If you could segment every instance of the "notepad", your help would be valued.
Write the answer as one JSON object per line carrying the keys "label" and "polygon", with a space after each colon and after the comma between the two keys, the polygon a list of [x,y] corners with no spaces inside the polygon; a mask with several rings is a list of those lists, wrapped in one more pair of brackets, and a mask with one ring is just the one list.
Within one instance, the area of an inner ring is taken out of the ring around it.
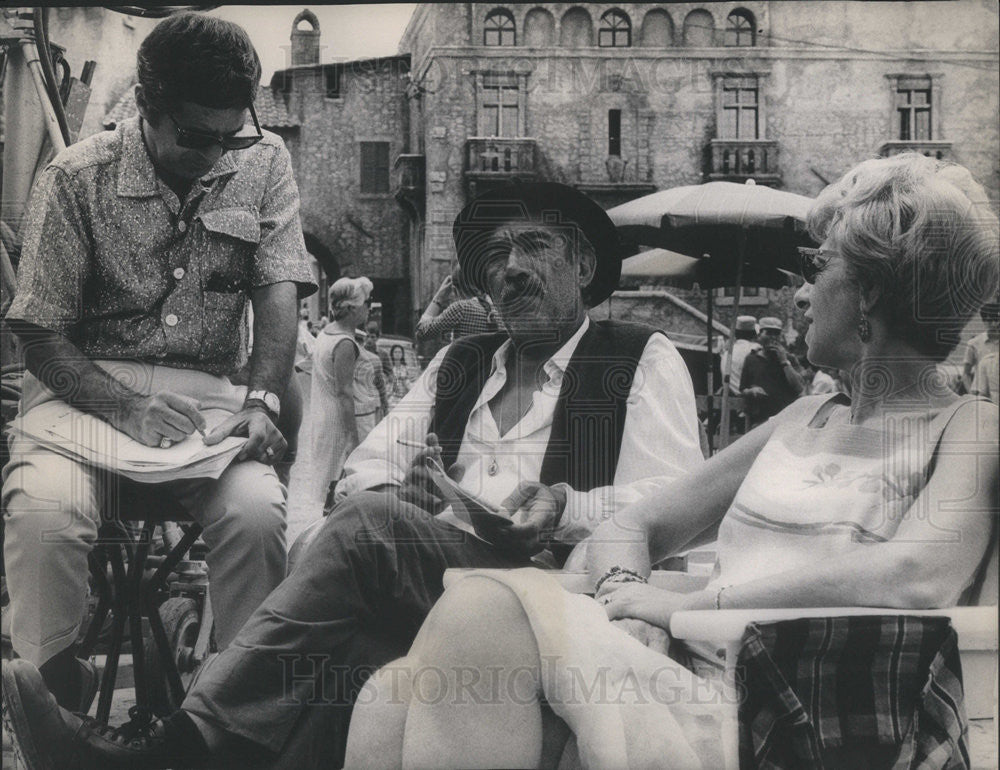
{"label": "notepad", "polygon": [[455,516],[470,525],[475,531],[476,536],[487,542],[491,542],[492,533],[499,527],[506,527],[512,524],[510,517],[491,504],[477,497],[463,488],[446,474],[441,464],[431,459],[427,461],[430,475],[443,501],[447,503]]}

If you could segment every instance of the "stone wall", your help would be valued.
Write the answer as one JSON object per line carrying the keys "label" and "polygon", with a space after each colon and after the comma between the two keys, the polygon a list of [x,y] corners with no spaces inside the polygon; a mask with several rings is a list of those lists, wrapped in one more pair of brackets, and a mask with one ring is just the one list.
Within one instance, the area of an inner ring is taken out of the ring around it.
{"label": "stone wall", "polygon": [[[396,328],[406,328],[410,320],[409,286],[409,222],[402,208],[396,203],[391,190],[391,170],[394,159],[406,149],[408,119],[405,92],[408,56],[293,69],[275,76],[275,81],[288,78],[286,97],[290,115],[299,122],[298,134],[287,139],[302,200],[303,230],[323,247],[336,266],[331,272],[352,276],[365,275],[394,289],[391,297],[380,297],[395,304]],[[390,190],[383,193],[360,193],[361,142],[388,142],[389,148]],[[339,93],[328,97],[328,83],[338,82],[335,75],[327,76],[327,71],[335,66],[339,74]]]}
{"label": "stone wall", "polygon": [[93,75],[91,96],[79,136],[82,138],[103,130],[102,119],[134,81],[136,53],[141,42],[159,20],[125,15],[99,7],[61,7],[49,9],[49,40],[67,49],[63,57],[70,63],[72,75],[79,78],[86,60],[97,62]]}
{"label": "stone wall", "polygon": [[[941,100],[936,106],[937,138],[950,142],[949,157],[968,166],[995,202],[1000,196],[997,67],[997,4],[967,0],[954,3],[755,3],[586,5],[594,36],[592,46],[572,47],[559,42],[573,4],[420,6],[402,43],[413,52],[413,80],[420,88],[421,109],[413,111],[426,156],[427,225],[419,293],[425,302],[449,268],[454,255],[449,224],[467,198],[465,141],[477,133],[476,72],[512,72],[526,75],[524,136],[535,139],[537,176],[580,186],[588,191],[608,185],[607,110],[622,110],[622,157],[628,161],[621,184],[624,194],[705,182],[709,141],[717,136],[715,78],[720,73],[758,73],[763,127],[760,137],[778,142],[780,188],[812,196],[857,161],[877,155],[883,143],[898,138],[889,74],[932,75]],[[597,48],[598,19],[614,6],[632,17],[633,46],[625,49]],[[489,11],[506,7],[515,19],[517,46],[503,48],[482,46],[482,27]],[[759,33],[754,47],[723,48],[726,16],[737,7],[751,11]],[[684,20],[701,10],[710,14],[716,33],[705,46],[684,45]],[[646,16],[656,11],[660,28],[674,30],[663,45],[651,46],[644,36]],[[786,317],[792,313],[790,295],[767,305],[767,313]]]}

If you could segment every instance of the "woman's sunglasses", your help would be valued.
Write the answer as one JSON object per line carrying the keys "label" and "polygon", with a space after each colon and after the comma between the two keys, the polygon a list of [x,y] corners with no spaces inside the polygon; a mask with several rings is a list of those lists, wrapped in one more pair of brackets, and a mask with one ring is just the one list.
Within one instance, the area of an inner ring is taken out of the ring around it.
{"label": "woman's sunglasses", "polygon": [[177,145],[183,148],[202,150],[217,144],[227,151],[247,149],[263,139],[261,128],[254,108],[252,103],[249,108],[257,135],[242,136],[230,135],[222,135],[181,127],[170,113],[166,113],[175,127]]}
{"label": "woman's sunglasses", "polygon": [[817,277],[828,264],[836,252],[819,248],[798,247],[800,272],[806,282],[810,284],[814,284]]}

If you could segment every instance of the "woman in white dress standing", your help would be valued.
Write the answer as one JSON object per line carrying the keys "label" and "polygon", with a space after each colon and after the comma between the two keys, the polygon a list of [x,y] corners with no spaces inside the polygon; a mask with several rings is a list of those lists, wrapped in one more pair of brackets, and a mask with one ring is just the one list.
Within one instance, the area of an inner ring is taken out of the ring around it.
{"label": "woman in white dress standing", "polygon": [[329,289],[330,322],[317,336],[314,352],[311,395],[312,421],[311,445],[315,471],[313,485],[313,496],[321,501],[325,500],[331,482],[339,478],[346,458],[376,424],[379,399],[372,362],[355,340],[355,329],[367,321],[373,284],[367,277],[338,279]]}

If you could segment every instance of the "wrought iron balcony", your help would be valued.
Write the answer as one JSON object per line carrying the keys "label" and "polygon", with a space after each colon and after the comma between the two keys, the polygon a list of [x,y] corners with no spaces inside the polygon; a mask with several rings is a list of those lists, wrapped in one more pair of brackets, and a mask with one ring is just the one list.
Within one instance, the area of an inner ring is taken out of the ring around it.
{"label": "wrought iron balcony", "polygon": [[950,160],[952,143],[944,141],[916,140],[893,140],[885,143],[879,148],[879,155],[883,157],[889,157],[903,152],[914,151],[926,156],[940,160]]}
{"label": "wrought iron balcony", "polygon": [[778,161],[778,142],[773,140],[742,140],[712,139],[711,144],[711,165],[709,176],[712,181],[723,180],[742,182],[751,179],[763,184],[776,184],[780,182],[780,175]]}
{"label": "wrought iron balcony", "polygon": [[466,143],[467,151],[467,174],[488,175],[531,177],[535,176],[535,140],[528,138],[469,138]]}
{"label": "wrought iron balcony", "polygon": [[536,140],[529,138],[516,138],[494,137],[487,138],[473,137],[466,140],[466,164],[465,179],[468,194],[473,197],[493,185],[514,179],[531,180],[536,178]]}
{"label": "wrought iron balcony", "polygon": [[393,192],[400,204],[416,212],[422,213],[425,199],[425,156],[421,154],[400,154],[395,161],[393,171]]}

